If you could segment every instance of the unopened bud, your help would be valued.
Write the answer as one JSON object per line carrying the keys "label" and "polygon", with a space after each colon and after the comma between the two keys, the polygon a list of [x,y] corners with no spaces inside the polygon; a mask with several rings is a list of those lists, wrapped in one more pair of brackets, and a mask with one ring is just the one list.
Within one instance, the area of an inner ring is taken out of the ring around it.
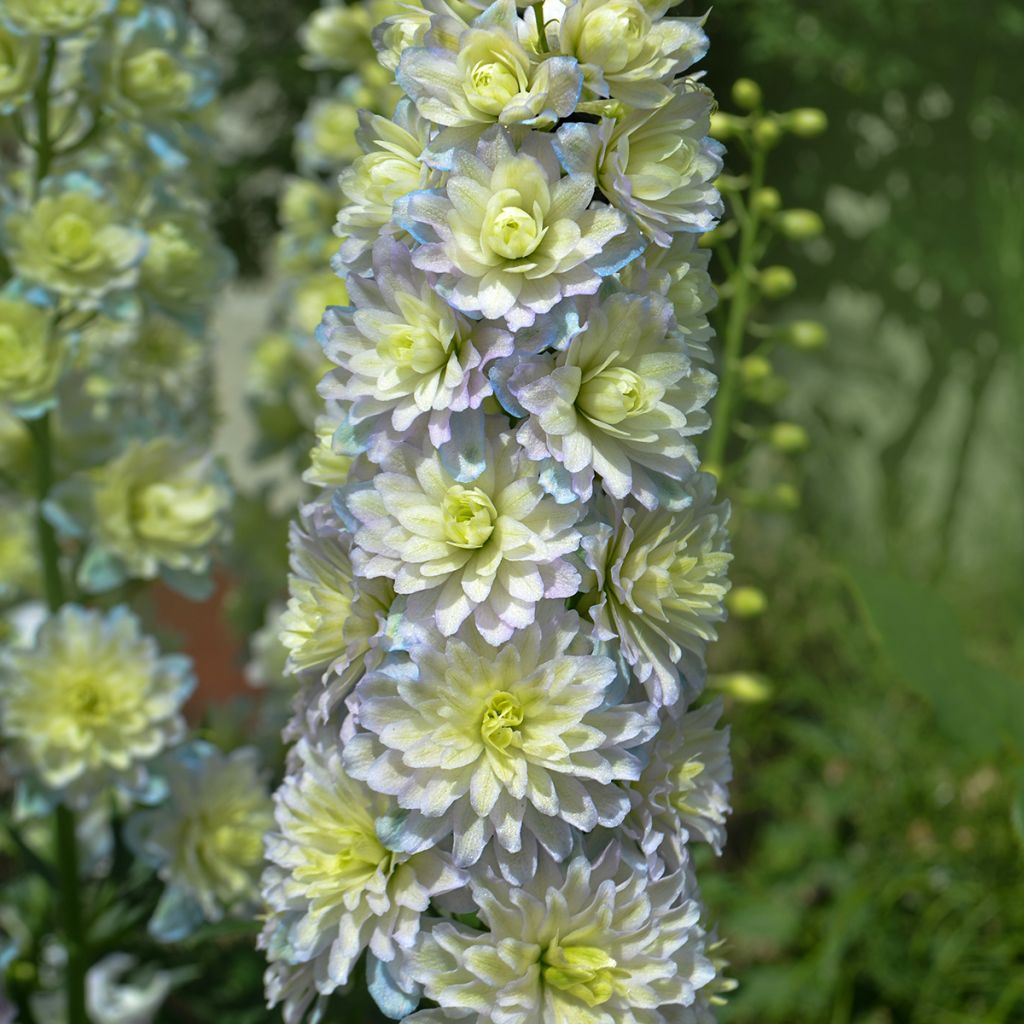
{"label": "unopened bud", "polygon": [[772,688],[768,681],[763,676],[750,672],[733,672],[731,673],[713,675],[709,680],[709,688],[713,690],[724,694],[742,703],[762,703],[772,696]]}
{"label": "unopened bud", "polygon": [[798,320],[790,323],[785,329],[781,338],[799,350],[810,351],[824,347],[828,339],[828,332],[824,325],[819,322],[810,320]]}
{"label": "unopened bud", "polygon": [[787,422],[778,422],[771,427],[769,433],[769,439],[772,446],[783,453],[792,454],[806,450],[809,445],[809,437],[806,430],[799,424]]}
{"label": "unopened bud", "polygon": [[727,220],[720,224],[715,228],[705,233],[700,237],[699,245],[704,248],[712,248],[717,245],[729,240],[735,236],[737,232],[737,225],[735,220]]}
{"label": "unopened bud", "polygon": [[785,127],[794,134],[801,137],[808,138],[819,135],[825,131],[828,125],[828,120],[825,112],[817,108],[798,108],[784,115]]}
{"label": "unopened bud", "polygon": [[750,202],[752,208],[763,214],[772,214],[777,212],[781,207],[782,200],[780,194],[775,188],[769,187],[764,187],[757,190],[752,194]]}
{"label": "unopened bud", "polygon": [[733,115],[716,110],[711,116],[710,129],[710,134],[713,138],[724,141],[736,136],[742,130],[742,121]]}
{"label": "unopened bud", "polygon": [[740,366],[740,372],[745,383],[749,385],[763,381],[772,375],[772,368],[770,363],[765,357],[758,355],[750,355],[742,359]]}
{"label": "unopened bud", "polygon": [[775,265],[765,268],[759,275],[758,284],[763,295],[770,299],[780,299],[786,297],[794,291],[797,283],[795,275],[790,268],[779,265]]}
{"label": "unopened bud", "polygon": [[778,483],[771,492],[771,504],[777,509],[783,511],[793,511],[800,507],[801,499],[799,492],[791,483]]}
{"label": "unopened bud", "polygon": [[762,100],[762,92],[756,82],[748,78],[739,78],[732,87],[732,98],[736,105],[745,110],[754,110],[760,107]]}
{"label": "unopened bud", "polygon": [[756,123],[753,129],[753,137],[756,144],[762,148],[768,149],[774,146],[781,138],[782,130],[776,120],[772,118],[763,118]]}
{"label": "unopened bud", "polygon": [[751,586],[742,586],[732,589],[726,598],[725,603],[731,614],[742,619],[753,618],[763,614],[768,604],[766,595],[758,588]]}
{"label": "unopened bud", "polygon": [[807,209],[791,209],[780,213],[776,222],[779,229],[784,236],[792,240],[800,241],[820,236],[824,231],[824,223],[817,212]]}

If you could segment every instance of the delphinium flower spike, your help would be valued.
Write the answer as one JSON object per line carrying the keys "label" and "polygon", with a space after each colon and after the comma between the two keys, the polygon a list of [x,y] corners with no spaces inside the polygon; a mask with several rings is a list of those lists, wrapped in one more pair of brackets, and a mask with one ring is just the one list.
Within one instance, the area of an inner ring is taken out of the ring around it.
{"label": "delphinium flower spike", "polygon": [[288,735],[296,740],[282,787],[266,875],[267,996],[291,1024],[319,1018],[330,996],[364,975],[382,1012],[397,1019],[512,1024],[655,1024],[709,1020],[721,984],[690,855],[690,843],[722,847],[731,771],[719,704],[702,703],[705,650],[725,612],[728,510],[700,465],[694,439],[707,429],[716,380],[707,365],[713,295],[698,238],[720,217],[721,146],[707,137],[714,99],[692,66],[708,49],[702,19],[668,16],[668,4],[588,0],[523,8],[500,0],[489,6],[433,2],[395,7],[372,34],[380,61],[404,92],[392,118],[364,115],[359,122],[362,157],[342,174],[336,267],[351,304],[326,310],[318,335],[332,366],[321,387],[333,452],[352,461],[345,480],[322,477],[293,534],[292,596],[282,637],[302,688]]}

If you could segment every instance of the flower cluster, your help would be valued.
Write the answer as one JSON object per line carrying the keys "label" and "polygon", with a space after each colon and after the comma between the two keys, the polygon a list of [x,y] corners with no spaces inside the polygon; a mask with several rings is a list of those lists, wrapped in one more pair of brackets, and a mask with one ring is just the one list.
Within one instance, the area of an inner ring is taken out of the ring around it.
{"label": "flower cluster", "polygon": [[[183,709],[196,681],[187,656],[162,654],[151,628],[155,602],[137,600],[141,587],[156,580],[192,598],[212,589],[212,568],[227,535],[231,490],[211,448],[213,414],[209,323],[212,305],[233,271],[233,260],[213,227],[211,104],[216,73],[202,33],[181,0],[0,0],[0,196],[0,516],[3,538],[0,548],[0,717],[5,788],[15,794],[6,827],[26,864],[57,883],[52,900],[30,925],[33,951],[55,950],[64,992],[42,971],[23,984],[19,1001],[55,1005],[35,1012],[38,1019],[82,1021],[86,1002],[94,1020],[149,1020],[179,974],[140,969],[152,984],[136,991],[123,978],[136,962],[120,953],[94,967],[89,959],[127,935],[130,920],[163,940],[254,905],[265,833],[271,820],[271,798],[251,748],[227,755],[189,739]],[[132,880],[131,915],[118,908],[129,864]],[[97,942],[96,918],[118,921]]]}
{"label": "flower cluster", "polygon": [[45,418],[61,465],[60,485],[47,502],[47,514],[63,536],[82,549],[77,582],[87,592],[106,591],[131,578],[163,578],[192,592],[204,586],[212,548],[223,539],[229,493],[206,448],[212,422],[207,321],[214,298],[232,272],[232,259],[211,228],[209,178],[203,165],[209,141],[203,128],[212,94],[214,68],[199,30],[175,1],[116,6],[101,0],[9,2],[0,5],[0,32],[11,34],[7,51],[32,57],[6,73],[3,110],[9,113],[23,146],[4,173],[5,206],[0,233],[6,279],[0,282],[0,402],[31,425]]}
{"label": "flower cluster", "polygon": [[[349,197],[351,222],[361,224],[366,250],[390,218],[391,190],[403,195],[406,177],[419,182],[422,167],[416,159],[423,144],[409,143],[403,118],[390,119],[401,93],[376,58],[370,34],[376,23],[404,7],[400,0],[365,0],[350,4],[325,0],[301,26],[302,66],[336,87],[312,100],[295,133],[294,150],[298,172],[285,179],[278,198],[279,233],[274,241],[273,270],[276,283],[267,331],[258,337],[249,360],[246,398],[260,431],[261,455],[285,450],[303,464],[310,460],[309,432],[319,424],[314,387],[328,366],[312,335],[326,306],[343,305],[350,301],[346,284],[327,264],[337,248],[335,183],[341,171]],[[326,454],[320,445],[313,448],[310,478],[319,479]]]}
{"label": "flower cluster", "polygon": [[705,648],[725,612],[728,508],[715,500],[714,478],[700,471],[694,437],[707,429],[716,379],[706,367],[713,295],[697,237],[717,222],[721,149],[707,137],[714,100],[690,67],[707,49],[700,19],[667,16],[668,4],[588,0],[518,9],[513,0],[487,5],[431,3],[396,6],[372,32],[378,58],[402,90],[392,115],[361,114],[357,137],[362,153],[342,174],[336,259],[348,300],[327,310],[317,333],[330,368],[323,380],[318,467],[333,453],[331,471],[306,475],[319,488],[293,529],[291,597],[282,622],[289,670],[302,684],[289,736],[296,740],[281,789],[265,878],[267,993],[291,1024],[319,1015],[329,993],[348,986],[362,954],[371,995],[395,1019],[513,1024],[706,1021],[720,984],[689,855],[691,842],[722,849],[731,767],[718,704],[701,704]]}

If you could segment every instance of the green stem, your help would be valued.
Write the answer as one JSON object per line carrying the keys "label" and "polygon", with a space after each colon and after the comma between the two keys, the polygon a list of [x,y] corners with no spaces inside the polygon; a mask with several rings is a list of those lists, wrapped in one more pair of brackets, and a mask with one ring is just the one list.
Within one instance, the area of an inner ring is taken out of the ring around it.
{"label": "green stem", "polygon": [[67,952],[66,978],[67,1012],[67,1024],[89,1024],[85,999],[86,951],[82,920],[78,852],[74,812],[65,805],[59,805],[56,811],[56,853],[60,890],[60,906],[61,924]]}
{"label": "green stem", "polygon": [[[705,458],[705,465],[721,476],[724,463],[725,450],[731,431],[731,422],[738,406],[739,371],[747,323],[754,299],[752,273],[760,223],[760,213],[757,203],[753,203],[745,216],[740,219],[740,237],[736,267],[732,276],[734,285],[724,332],[724,347],[719,390],[712,411],[713,418]],[[751,195],[756,195],[763,185],[765,169],[765,151],[759,148],[753,150],[750,191]]]}
{"label": "green stem", "polygon": [[36,511],[36,528],[40,558],[42,562],[46,599],[51,612],[57,611],[64,602],[64,587],[60,566],[60,551],[54,530],[44,515],[44,504],[48,497],[53,482],[51,425],[49,412],[36,419],[26,421],[33,443],[37,506]]}
{"label": "green stem", "polygon": [[50,136],[50,87],[57,56],[57,42],[52,37],[47,44],[42,73],[35,93],[35,103],[37,118],[37,139],[35,147],[36,163],[34,179],[34,192],[38,194],[39,185],[48,175],[53,154],[52,144]]}
{"label": "green stem", "polygon": [[549,48],[546,36],[546,30],[543,12],[543,2],[532,5],[538,32],[538,44],[541,52],[549,52]]}
{"label": "green stem", "polygon": [[[65,975],[66,1017],[68,1024],[89,1024],[85,992],[87,957],[82,919],[80,876],[75,813],[65,805],[59,805],[55,812],[55,850],[59,896],[59,914],[67,956]],[[27,422],[33,444],[37,506],[36,525],[40,558],[42,562],[47,603],[51,612],[55,612],[64,604],[65,594],[60,565],[60,551],[54,530],[44,515],[44,506],[53,484],[53,451],[50,413]],[[33,192],[38,197],[40,186],[48,175],[55,152],[50,132],[51,96],[50,92],[58,51],[56,39],[51,38],[47,44],[42,71],[35,95],[37,122]]]}

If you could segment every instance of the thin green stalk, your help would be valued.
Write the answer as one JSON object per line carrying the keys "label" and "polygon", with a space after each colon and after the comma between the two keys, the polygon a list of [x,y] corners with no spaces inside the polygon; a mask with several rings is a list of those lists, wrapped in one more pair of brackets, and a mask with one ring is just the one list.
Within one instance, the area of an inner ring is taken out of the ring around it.
{"label": "thin green stalk", "polygon": [[74,812],[63,804],[56,809],[56,854],[60,891],[60,907],[61,923],[67,954],[65,985],[67,998],[67,1024],[89,1024],[85,996],[85,983],[87,956],[82,920],[78,852]]}
{"label": "thin green stalk", "polygon": [[65,601],[64,587],[60,566],[60,551],[53,528],[44,515],[43,507],[53,484],[51,424],[49,412],[38,418],[26,421],[33,443],[37,506],[36,513],[36,528],[40,558],[42,563],[46,598],[51,612],[57,611]]}
{"label": "thin green stalk", "polygon": [[35,104],[37,119],[37,138],[35,146],[36,163],[34,179],[34,191],[38,195],[39,186],[48,174],[53,155],[52,143],[50,136],[50,88],[57,57],[57,41],[51,37],[47,45],[42,72],[35,95]]}
{"label": "thin green stalk", "polygon": [[[67,954],[65,975],[66,1017],[68,1024],[89,1024],[85,994],[85,983],[88,960],[83,929],[79,861],[75,814],[69,807],[60,804],[55,811],[55,853],[59,894],[58,910]],[[33,442],[37,507],[36,512],[36,527],[47,602],[51,612],[56,612],[64,603],[65,593],[60,564],[60,551],[54,530],[44,515],[44,506],[53,484],[53,450],[50,413],[28,421],[28,428]],[[38,197],[41,184],[47,176],[55,154],[50,123],[52,79],[58,52],[56,39],[51,38],[47,44],[41,76],[34,96],[37,124],[33,194]]]}
{"label": "thin green stalk", "polygon": [[543,12],[543,2],[532,5],[538,32],[539,42],[538,44],[541,52],[549,52],[549,48],[546,36],[546,30]]}
{"label": "thin green stalk", "polygon": [[[724,347],[719,390],[712,412],[713,418],[708,440],[705,465],[720,475],[724,462],[725,450],[731,430],[731,422],[738,404],[739,369],[748,318],[753,300],[753,284],[751,276],[760,223],[760,210],[754,202],[744,216],[740,218],[740,238],[736,268],[732,275],[733,287],[723,339]],[[752,163],[750,193],[755,196],[763,185],[765,169],[765,151],[755,147],[752,154]]]}

